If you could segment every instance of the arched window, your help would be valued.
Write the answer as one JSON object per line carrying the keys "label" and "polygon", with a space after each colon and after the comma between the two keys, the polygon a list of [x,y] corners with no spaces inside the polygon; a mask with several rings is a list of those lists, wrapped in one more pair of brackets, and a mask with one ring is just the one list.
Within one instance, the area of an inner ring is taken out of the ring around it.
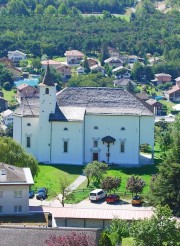
{"label": "arched window", "polygon": [[31,124],[29,123],[27,123],[27,126],[31,126]]}
{"label": "arched window", "polygon": [[121,127],[121,131],[124,131],[125,129],[125,127]]}
{"label": "arched window", "polygon": [[68,131],[68,128],[66,127],[65,126],[64,131]]}
{"label": "arched window", "polygon": [[98,130],[98,126],[94,126],[94,129],[97,130]]}
{"label": "arched window", "polygon": [[46,88],[45,90],[45,94],[49,94],[49,88]]}

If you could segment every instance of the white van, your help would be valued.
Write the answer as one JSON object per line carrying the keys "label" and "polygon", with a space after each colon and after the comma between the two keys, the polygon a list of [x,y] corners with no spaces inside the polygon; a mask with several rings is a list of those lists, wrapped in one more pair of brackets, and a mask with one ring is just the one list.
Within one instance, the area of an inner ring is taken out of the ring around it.
{"label": "white van", "polygon": [[89,196],[89,200],[92,201],[97,201],[102,199],[106,197],[106,195],[105,191],[104,191],[101,189],[95,189],[97,190],[92,190],[94,191],[90,192]]}

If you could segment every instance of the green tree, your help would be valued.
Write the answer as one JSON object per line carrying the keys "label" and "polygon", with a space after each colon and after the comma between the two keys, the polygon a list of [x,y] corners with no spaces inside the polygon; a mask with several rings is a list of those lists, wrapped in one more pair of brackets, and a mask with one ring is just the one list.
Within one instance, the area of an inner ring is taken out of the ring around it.
{"label": "green tree", "polygon": [[56,15],[57,13],[57,11],[55,7],[51,5],[49,5],[46,9],[45,7],[44,14],[47,15]]}
{"label": "green tree", "polygon": [[116,218],[114,218],[111,223],[109,230],[107,230],[107,232],[109,236],[111,239],[112,244],[115,245],[121,246],[122,244],[122,239],[129,236],[129,225],[127,221]]}
{"label": "green tree", "polygon": [[110,239],[107,234],[108,233],[103,232],[101,235],[100,239],[98,243],[98,246],[112,246],[111,240]]}
{"label": "green tree", "polygon": [[151,218],[133,222],[133,223],[130,230],[130,234],[134,239],[134,246],[166,246],[164,245],[172,246],[170,245],[175,246],[179,245],[180,238],[178,226],[175,224],[177,223],[175,219],[173,219],[171,211],[168,206],[162,207],[158,206],[155,210],[154,214]]}
{"label": "green tree", "polygon": [[67,15],[68,11],[68,10],[65,4],[63,3],[62,2],[58,8],[58,13],[63,15]]}
{"label": "green tree", "polygon": [[35,14],[42,15],[44,12],[44,8],[42,4],[37,4],[35,9],[34,12]]}
{"label": "green tree", "polygon": [[37,160],[31,155],[25,152],[25,150],[17,143],[11,138],[9,137],[0,137],[0,161],[8,164],[20,167],[29,167],[31,170],[33,176],[37,175],[39,169]]}
{"label": "green tree", "polygon": [[88,63],[87,56],[85,56],[83,61],[82,64],[82,65],[84,68],[85,73],[89,73],[90,71],[89,64]]}
{"label": "green tree", "polygon": [[145,181],[139,177],[132,176],[127,179],[126,189],[133,194],[132,195],[133,197],[134,192],[137,196],[138,193],[142,193],[143,189],[146,185]]}
{"label": "green tree", "polygon": [[90,180],[93,178],[95,178],[99,184],[103,176],[106,172],[108,168],[108,165],[105,163],[96,161],[92,161],[94,162],[87,164],[87,165],[83,170],[84,175],[87,177],[88,181],[87,187],[88,185],[89,187]]}
{"label": "green tree", "polygon": [[106,177],[106,178],[102,180],[101,185],[102,189],[103,189],[111,193],[112,189],[114,192],[120,187],[121,183],[121,178],[117,177],[108,177],[110,176]]}

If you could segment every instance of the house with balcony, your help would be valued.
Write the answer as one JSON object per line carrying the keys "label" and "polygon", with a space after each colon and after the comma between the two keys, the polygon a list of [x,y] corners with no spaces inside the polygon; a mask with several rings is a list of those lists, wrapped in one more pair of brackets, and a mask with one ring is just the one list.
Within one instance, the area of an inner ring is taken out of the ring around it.
{"label": "house with balcony", "polygon": [[176,83],[177,84],[170,89],[171,90],[164,91],[164,94],[167,99],[168,100],[174,102],[180,102],[180,77],[179,77],[175,79]]}
{"label": "house with balcony", "polygon": [[149,104],[151,109],[154,114],[154,115],[158,116],[163,115],[163,108],[162,103],[161,103],[158,101],[154,99],[151,98],[149,99],[145,102]]}
{"label": "house with balcony", "polygon": [[83,59],[85,55],[81,52],[77,50],[68,50],[70,51],[66,51],[64,55],[66,56],[66,61],[68,65],[79,65],[80,63]]}
{"label": "house with balcony", "polygon": [[1,161],[0,166],[0,215],[24,215],[29,213],[29,187],[34,184],[34,183],[30,169],[31,168],[22,168],[3,163]]}
{"label": "house with balcony", "polygon": [[123,66],[123,62],[120,58],[116,57],[111,57],[109,58],[105,60],[104,59],[104,63],[109,65],[111,67],[118,67]]}
{"label": "house with balcony", "polygon": [[22,84],[18,86],[17,87],[17,92],[16,96],[19,101],[21,102],[23,99],[24,98],[38,98],[39,96],[39,89],[35,87],[29,85],[25,83],[23,84]]}
{"label": "house with balcony", "polygon": [[158,85],[163,84],[168,82],[172,82],[171,81],[172,76],[170,74],[162,73],[158,73],[160,74],[155,74],[155,79],[151,81],[155,84]]}
{"label": "house with balcony", "polygon": [[14,65],[19,65],[19,63],[21,60],[25,60],[27,57],[28,56],[24,53],[18,50],[14,51],[8,51],[8,59],[11,60]]}
{"label": "house with balcony", "polygon": [[66,81],[71,78],[71,68],[68,64],[62,63],[60,65],[55,68],[57,72],[61,74],[61,77],[63,81]]}
{"label": "house with balcony", "polygon": [[91,72],[96,73],[101,73],[103,77],[105,74],[105,68],[97,64],[95,65],[90,67]]}
{"label": "house with balcony", "polygon": [[43,60],[45,61],[41,61],[42,69],[45,69],[46,70],[48,65],[51,67],[55,68],[61,65],[61,62],[53,60]]}
{"label": "house with balcony", "polygon": [[13,111],[9,109],[6,110],[1,113],[0,112],[1,116],[1,121],[3,125],[7,126],[11,124],[13,124]]}
{"label": "house with balcony", "polygon": [[131,70],[125,67],[121,66],[120,66],[118,67],[117,67],[112,70],[112,74],[113,74],[115,78],[119,79],[123,78],[128,79],[131,77]]}
{"label": "house with balcony", "polygon": [[108,47],[108,53],[110,57],[118,57],[119,58],[120,57],[120,53],[117,49],[112,47]]}

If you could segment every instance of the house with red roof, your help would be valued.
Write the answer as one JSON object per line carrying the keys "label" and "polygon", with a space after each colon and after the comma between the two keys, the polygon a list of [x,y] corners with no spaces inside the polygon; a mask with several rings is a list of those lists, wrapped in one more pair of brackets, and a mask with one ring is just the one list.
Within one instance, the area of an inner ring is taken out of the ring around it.
{"label": "house with red roof", "polygon": [[81,52],[77,50],[68,50],[70,51],[66,51],[64,55],[66,56],[66,60],[69,65],[79,65],[80,63],[83,59],[85,55]]}
{"label": "house with red roof", "polygon": [[170,89],[171,90],[165,91],[164,90],[164,94],[166,98],[170,101],[175,102],[180,102],[180,77],[179,77],[175,79],[176,83],[177,84]]}

